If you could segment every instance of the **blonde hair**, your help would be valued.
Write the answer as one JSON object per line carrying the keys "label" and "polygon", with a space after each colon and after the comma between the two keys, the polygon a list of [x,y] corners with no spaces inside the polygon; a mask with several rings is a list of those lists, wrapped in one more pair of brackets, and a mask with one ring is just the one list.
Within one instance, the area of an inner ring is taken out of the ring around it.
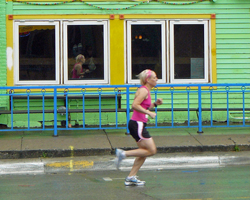
{"label": "blonde hair", "polygon": [[79,63],[80,62],[84,63],[85,61],[85,57],[81,54],[79,54],[76,58],[76,62]]}
{"label": "blonde hair", "polygon": [[137,76],[140,80],[140,84],[143,85],[145,85],[147,83],[147,79],[151,77],[152,75],[152,73],[153,71],[149,69],[145,69],[147,70],[144,70],[139,74]]}

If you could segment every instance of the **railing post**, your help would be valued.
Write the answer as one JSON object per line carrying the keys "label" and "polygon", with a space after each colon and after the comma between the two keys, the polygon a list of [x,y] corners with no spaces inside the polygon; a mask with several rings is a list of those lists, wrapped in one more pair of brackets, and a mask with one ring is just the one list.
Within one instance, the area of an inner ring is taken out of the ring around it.
{"label": "railing post", "polygon": [[102,114],[101,111],[101,96],[102,90],[100,87],[98,90],[99,95],[98,93],[99,99],[98,103],[99,101],[99,129],[103,128],[102,127],[101,114]]}
{"label": "railing post", "polygon": [[127,118],[126,122],[127,120],[126,127],[126,134],[129,134],[128,124],[130,119],[130,107],[129,98],[130,94],[129,96],[130,90],[129,86],[127,86],[126,89],[126,116]]}
{"label": "railing post", "polygon": [[55,86],[54,91],[54,135],[52,136],[57,137],[58,136],[57,133],[57,89]]}
{"label": "railing post", "polygon": [[[245,87],[244,90],[242,89],[242,104],[243,104],[243,127],[245,127],[245,92],[244,91],[245,90]],[[243,87],[242,88],[243,88]]]}
{"label": "railing post", "polygon": [[197,133],[203,133],[202,128],[202,104],[201,89],[201,85],[199,85],[198,88],[198,110],[199,114],[198,121],[198,129]]}

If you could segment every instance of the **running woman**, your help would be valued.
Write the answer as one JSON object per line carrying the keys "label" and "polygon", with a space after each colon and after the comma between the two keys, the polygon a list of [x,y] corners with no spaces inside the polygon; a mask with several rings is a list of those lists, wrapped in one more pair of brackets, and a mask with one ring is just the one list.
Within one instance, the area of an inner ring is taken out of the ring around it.
{"label": "running woman", "polygon": [[151,70],[147,69],[139,73],[138,77],[142,86],[136,91],[134,100],[132,104],[133,113],[131,118],[129,122],[129,130],[131,135],[137,143],[138,149],[131,150],[125,151],[121,149],[116,149],[116,156],[115,163],[118,170],[119,166],[122,160],[127,157],[136,157],[132,168],[129,174],[125,179],[125,185],[128,186],[134,185],[138,186],[145,185],[145,181],[142,181],[138,179],[137,173],[145,161],[147,157],[156,154],[157,150],[153,139],[150,135],[146,128],[147,123],[149,115],[152,119],[156,117],[156,113],[150,111],[150,109],[157,106],[162,104],[162,99],[157,99],[153,104],[151,101],[150,90],[156,86],[158,78],[155,72]]}

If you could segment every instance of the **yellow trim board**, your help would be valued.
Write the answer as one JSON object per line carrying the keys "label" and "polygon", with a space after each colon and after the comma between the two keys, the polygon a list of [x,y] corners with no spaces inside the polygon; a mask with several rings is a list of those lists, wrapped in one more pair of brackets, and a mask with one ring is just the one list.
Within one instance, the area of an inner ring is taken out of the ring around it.
{"label": "yellow trim board", "polygon": [[8,20],[8,14],[6,17],[6,43],[7,47],[6,51],[7,53],[7,86],[13,86],[14,84],[14,70],[13,72],[14,66],[14,60],[13,53],[14,55],[13,48],[13,43],[14,45],[13,38],[14,38],[13,33],[13,20]]}
{"label": "yellow trim board", "polygon": [[143,18],[150,19],[209,19],[211,18],[211,14],[124,14],[124,19],[145,19]]}
{"label": "yellow trim board", "polygon": [[216,52],[216,21],[215,19],[211,19],[211,59],[212,73],[211,71],[212,78],[211,82],[213,83],[217,83],[217,69]]}
{"label": "yellow trim board", "polygon": [[[13,15],[13,20],[21,20],[25,19],[29,20],[34,19],[45,19],[43,20],[52,19],[100,19],[110,19],[110,14],[91,14],[81,15],[77,14],[73,15],[74,14],[68,15],[61,15],[63,14],[55,15],[51,15],[47,14],[49,15]],[[124,19],[209,19],[211,18],[211,14],[124,14]],[[119,15],[115,15],[115,19],[117,19]],[[121,22],[123,20],[122,18]],[[8,20],[8,15],[7,18]]]}
{"label": "yellow trim board", "polygon": [[42,19],[40,20],[57,19],[90,19],[109,19],[110,17],[110,15],[108,14],[103,15],[101,14],[96,14],[98,15],[93,14],[81,15],[77,14],[73,15],[63,15],[59,14],[61,15],[13,15],[13,20],[25,20],[23,19],[29,20]]}

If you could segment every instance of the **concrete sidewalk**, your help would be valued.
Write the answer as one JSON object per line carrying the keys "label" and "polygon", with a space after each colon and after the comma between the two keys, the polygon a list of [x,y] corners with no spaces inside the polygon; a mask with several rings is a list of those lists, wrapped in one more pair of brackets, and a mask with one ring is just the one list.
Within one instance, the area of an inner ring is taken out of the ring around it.
{"label": "concrete sidewalk", "polygon": [[[115,148],[130,149],[137,148],[135,141],[130,135],[125,135],[125,130],[117,130],[111,130],[77,131],[70,130],[68,131],[58,131],[58,137],[53,137],[53,132],[49,131],[39,132],[34,131],[26,132],[0,132],[0,159],[7,159],[34,158],[46,158],[67,157],[84,156],[107,155],[113,154]],[[156,144],[159,153],[193,152],[222,152],[245,151],[250,151],[250,128],[210,128],[204,129],[202,134],[197,134],[197,128],[188,128],[152,129],[148,129]]]}

